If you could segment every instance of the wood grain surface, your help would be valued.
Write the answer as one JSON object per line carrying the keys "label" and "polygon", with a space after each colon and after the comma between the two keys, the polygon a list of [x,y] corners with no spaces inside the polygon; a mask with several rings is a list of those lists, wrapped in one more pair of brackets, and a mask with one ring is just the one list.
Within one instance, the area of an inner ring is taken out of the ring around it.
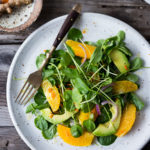
{"label": "wood grain surface", "polygon": [[[7,109],[6,96],[6,84],[9,67],[14,56],[19,47],[26,38],[30,34],[39,27],[43,24],[49,21],[54,18],[68,13],[73,5],[78,2],[82,4],[82,12],[93,12],[107,14],[111,16],[115,17],[124,21],[136,29],[150,42],[150,5],[146,4],[143,0],[44,0],[44,5],[41,14],[37,20],[32,26],[25,30],[18,33],[12,33],[0,32],[0,150],[29,150],[25,143],[21,140],[14,127],[10,119],[9,114]],[[150,150],[150,142],[142,149],[145,150]]]}

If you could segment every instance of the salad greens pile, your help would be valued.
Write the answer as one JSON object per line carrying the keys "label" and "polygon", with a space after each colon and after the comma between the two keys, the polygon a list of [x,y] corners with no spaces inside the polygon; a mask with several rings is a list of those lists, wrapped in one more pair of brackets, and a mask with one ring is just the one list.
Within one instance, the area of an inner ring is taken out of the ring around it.
{"label": "salad greens pile", "polygon": [[[119,115],[118,109],[119,105],[115,102],[118,100],[121,105],[121,114],[123,114],[125,107],[129,104],[134,104],[138,111],[143,110],[144,104],[135,92],[133,92],[137,89],[131,89],[131,91],[125,91],[127,84],[122,84],[121,81],[130,81],[130,83],[139,87],[139,78],[134,72],[139,69],[143,68],[143,62],[140,57],[136,57],[132,60],[132,54],[124,41],[125,39],[125,32],[121,31],[115,36],[111,37],[107,39],[101,39],[96,42],[86,41],[85,42],[82,40],[83,36],[81,30],[72,27],[68,33],[67,40],[74,41],[78,42],[80,46],[84,52],[85,56],[84,57],[80,57],[75,54],[78,49],[74,49],[73,47],[68,45],[67,43],[63,43],[64,48],[54,51],[51,58],[46,66],[43,70],[43,81],[47,80],[52,86],[57,88],[59,92],[60,98],[60,102],[59,109],[55,112],[54,112],[44,91],[42,86],[38,91],[34,97],[34,102],[27,106],[26,113],[30,113],[35,114],[36,117],[34,122],[36,127],[41,130],[42,134],[45,139],[52,139],[57,132],[57,124],[61,124],[70,128],[71,133],[73,137],[78,138],[83,135],[84,131],[92,133],[97,137],[97,141],[102,145],[110,145],[115,141],[117,137],[114,132],[107,133],[94,132],[99,129],[98,128],[100,124],[103,125],[106,123],[113,122]],[[46,49],[44,53],[39,55],[36,60],[36,65],[39,69],[47,53],[50,51]],[[122,91],[114,95],[113,88],[118,80],[124,87]],[[87,52],[86,45],[95,46],[95,50],[91,55],[90,59],[87,58]],[[59,122],[58,120],[54,120],[55,116],[61,116],[67,112],[71,113],[71,116],[64,117],[63,122]],[[82,124],[79,118],[81,112],[90,114],[88,119],[84,120]],[[41,113],[43,110],[47,110],[48,108],[52,115],[48,120],[45,114]],[[96,118],[92,112],[95,107],[97,113]],[[118,128],[120,123],[120,119],[119,118]],[[120,65],[125,64],[124,67]],[[116,60],[120,62],[115,62]],[[117,59],[120,57],[120,60]],[[112,110],[113,107],[114,113]]]}

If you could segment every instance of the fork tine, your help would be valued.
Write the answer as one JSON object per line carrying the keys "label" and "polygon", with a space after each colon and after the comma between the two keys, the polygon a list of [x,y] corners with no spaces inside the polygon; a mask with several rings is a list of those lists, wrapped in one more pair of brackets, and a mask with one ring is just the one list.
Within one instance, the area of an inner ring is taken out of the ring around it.
{"label": "fork tine", "polygon": [[23,91],[23,90],[25,87],[27,83],[27,79],[20,91],[15,101],[16,103],[19,97]]}
{"label": "fork tine", "polygon": [[30,86],[30,84],[28,82],[27,85],[25,89],[24,88],[24,92],[22,89],[22,93],[23,92],[18,101],[18,105],[19,104],[21,100],[24,96],[26,93],[26,92]]}
{"label": "fork tine", "polygon": [[33,88],[32,84],[30,88],[28,91],[22,101],[21,103],[20,101],[21,106],[23,103],[29,95],[33,89]]}
{"label": "fork tine", "polygon": [[35,94],[37,92],[38,88],[36,88],[29,98],[28,98],[26,102],[24,102],[24,107],[26,105]]}

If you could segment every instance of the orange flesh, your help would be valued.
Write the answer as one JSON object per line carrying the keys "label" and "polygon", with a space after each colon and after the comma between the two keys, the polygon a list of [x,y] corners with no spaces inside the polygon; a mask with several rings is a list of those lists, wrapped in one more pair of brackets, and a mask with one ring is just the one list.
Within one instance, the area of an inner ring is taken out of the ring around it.
{"label": "orange flesh", "polygon": [[136,108],[134,104],[127,104],[126,108],[124,110],[121,120],[119,128],[116,134],[115,135],[119,137],[121,137],[128,133],[131,129],[135,121],[136,115]]}
{"label": "orange flesh", "polygon": [[88,132],[84,132],[83,135],[77,138],[73,137],[71,134],[70,128],[67,127],[62,125],[58,125],[57,128],[58,134],[63,140],[65,142],[71,145],[76,146],[87,146],[91,145],[92,142],[94,138],[94,135],[93,134]]}
{"label": "orange flesh", "polygon": [[66,43],[69,47],[71,47],[77,57],[78,56],[84,58],[85,57],[85,53],[83,49],[82,50],[82,46],[85,50],[87,55],[87,59],[90,59],[91,56],[96,48],[96,47],[91,45],[83,44],[82,43],[71,40],[67,40]]}
{"label": "orange flesh", "polygon": [[60,95],[56,86],[52,86],[50,82],[48,80],[44,80],[42,83],[42,85],[41,85],[43,89],[45,95],[50,105],[53,112],[55,112],[59,109],[60,103]]}

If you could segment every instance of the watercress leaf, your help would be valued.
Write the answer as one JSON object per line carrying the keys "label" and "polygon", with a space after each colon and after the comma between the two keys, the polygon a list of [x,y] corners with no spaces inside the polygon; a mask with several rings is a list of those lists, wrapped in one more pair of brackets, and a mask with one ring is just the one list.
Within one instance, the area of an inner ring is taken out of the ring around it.
{"label": "watercress leaf", "polygon": [[56,82],[54,78],[53,77],[49,77],[47,78],[48,80],[52,85],[53,87],[56,83]]}
{"label": "watercress leaf", "polygon": [[76,138],[79,137],[83,134],[83,130],[81,126],[82,125],[75,125],[71,127],[71,132],[72,136]]}
{"label": "watercress leaf", "polygon": [[49,107],[49,103],[47,101],[46,103],[39,105],[38,104],[35,108],[39,110],[44,109]]}
{"label": "watercress leaf", "polygon": [[62,50],[57,50],[57,54],[56,54],[58,59],[59,57],[60,59],[60,64],[63,66],[68,66],[72,61],[70,56],[66,51]]}
{"label": "watercress leaf", "polygon": [[64,99],[67,100],[72,99],[72,90],[66,90],[64,93]]}
{"label": "watercress leaf", "polygon": [[76,41],[83,38],[82,32],[78,29],[76,28],[71,28],[68,33],[67,38],[72,40]]}
{"label": "watercress leaf", "polygon": [[71,112],[75,110],[75,106],[72,99],[67,99],[69,100],[65,100],[64,104],[64,108],[65,107],[67,111]]}
{"label": "watercress leaf", "polygon": [[143,68],[143,62],[141,58],[139,57],[134,58],[131,62],[131,70],[134,71],[140,69],[142,66]]}
{"label": "watercress leaf", "polygon": [[42,88],[41,86],[38,90],[38,93],[40,93],[44,95],[44,93]]}
{"label": "watercress leaf", "polygon": [[43,129],[42,134],[45,139],[52,139],[55,135],[57,131],[57,129],[56,125],[52,125],[48,128],[50,129],[44,130]]}
{"label": "watercress leaf", "polygon": [[35,112],[37,104],[35,103],[31,103],[31,104],[27,106],[26,111],[26,113],[31,113],[29,112],[34,113]]}
{"label": "watercress leaf", "polygon": [[34,122],[36,127],[41,130],[47,130],[48,128],[48,123],[41,115],[39,116],[36,118],[35,118]]}
{"label": "watercress leaf", "polygon": [[80,77],[78,71],[76,69],[66,68],[61,71],[69,78],[72,79],[79,77]]}
{"label": "watercress leaf", "polygon": [[96,43],[97,46],[100,47],[102,46],[105,41],[104,39],[100,39],[102,40],[98,40]]}
{"label": "watercress leaf", "polygon": [[125,32],[123,31],[119,31],[117,35],[117,37],[118,45],[124,41],[125,37]]}
{"label": "watercress leaf", "polygon": [[95,104],[90,102],[88,103],[84,103],[81,105],[81,109],[84,113],[88,113],[89,112],[94,108]]}
{"label": "watercress leaf", "polygon": [[43,69],[42,75],[43,77],[43,79],[45,79],[53,75],[54,74],[54,70],[48,69]]}
{"label": "watercress leaf", "polygon": [[134,93],[130,93],[128,94],[128,98],[134,105],[135,103],[135,105],[137,109],[138,110],[142,110],[144,107],[144,102]]}
{"label": "watercress leaf", "polygon": [[76,57],[75,56],[74,52],[71,47],[66,44],[65,45],[69,53],[72,57]]}
{"label": "watercress leaf", "polygon": [[117,137],[118,136],[112,135],[108,136],[103,136],[97,137],[98,141],[101,145],[105,145],[106,146],[110,145],[115,142],[115,141]]}
{"label": "watercress leaf", "polygon": [[129,56],[132,56],[132,53],[131,52],[127,47],[123,46],[119,46],[118,49],[125,54]]}
{"label": "watercress leaf", "polygon": [[130,74],[126,76],[126,79],[132,82],[136,83],[139,79],[137,75],[133,74]]}
{"label": "watercress leaf", "polygon": [[65,101],[64,102],[64,106],[66,109],[67,110],[71,112],[75,110],[75,106],[72,99],[72,90],[66,90],[64,93],[64,97]]}
{"label": "watercress leaf", "polygon": [[80,104],[82,100],[82,96],[79,91],[75,86],[72,91],[72,97],[73,101],[75,104],[76,108],[80,109],[78,108],[80,108]]}
{"label": "watercress leaf", "polygon": [[46,55],[44,54],[39,54],[41,55],[37,56],[36,61],[36,65],[38,69],[40,68],[42,64],[46,57]]}
{"label": "watercress leaf", "polygon": [[34,100],[36,104],[40,105],[44,103],[46,99],[45,95],[39,92],[38,91],[34,97]]}
{"label": "watercress leaf", "polygon": [[101,114],[97,119],[98,125],[100,123],[104,123],[110,120],[111,116],[111,113],[109,109],[109,106],[103,106],[105,107],[101,107]]}
{"label": "watercress leaf", "polygon": [[93,63],[91,64],[96,64],[100,62],[102,58],[103,53],[102,50],[102,46],[97,47],[94,51],[94,52],[91,57],[90,60],[90,64]]}
{"label": "watercress leaf", "polygon": [[112,49],[116,47],[116,43],[117,37],[115,36],[110,38],[109,38],[104,41],[102,48],[105,52],[106,55],[111,54],[109,53],[113,50]]}
{"label": "watercress leaf", "polygon": [[89,119],[90,120],[85,120],[83,123],[83,127],[89,132],[95,131],[94,130],[96,127],[94,121],[93,121]]}
{"label": "watercress leaf", "polygon": [[77,78],[71,80],[75,88],[76,87],[80,92],[80,93],[84,94],[88,92],[89,90],[89,88],[86,84],[82,79],[77,77]]}

